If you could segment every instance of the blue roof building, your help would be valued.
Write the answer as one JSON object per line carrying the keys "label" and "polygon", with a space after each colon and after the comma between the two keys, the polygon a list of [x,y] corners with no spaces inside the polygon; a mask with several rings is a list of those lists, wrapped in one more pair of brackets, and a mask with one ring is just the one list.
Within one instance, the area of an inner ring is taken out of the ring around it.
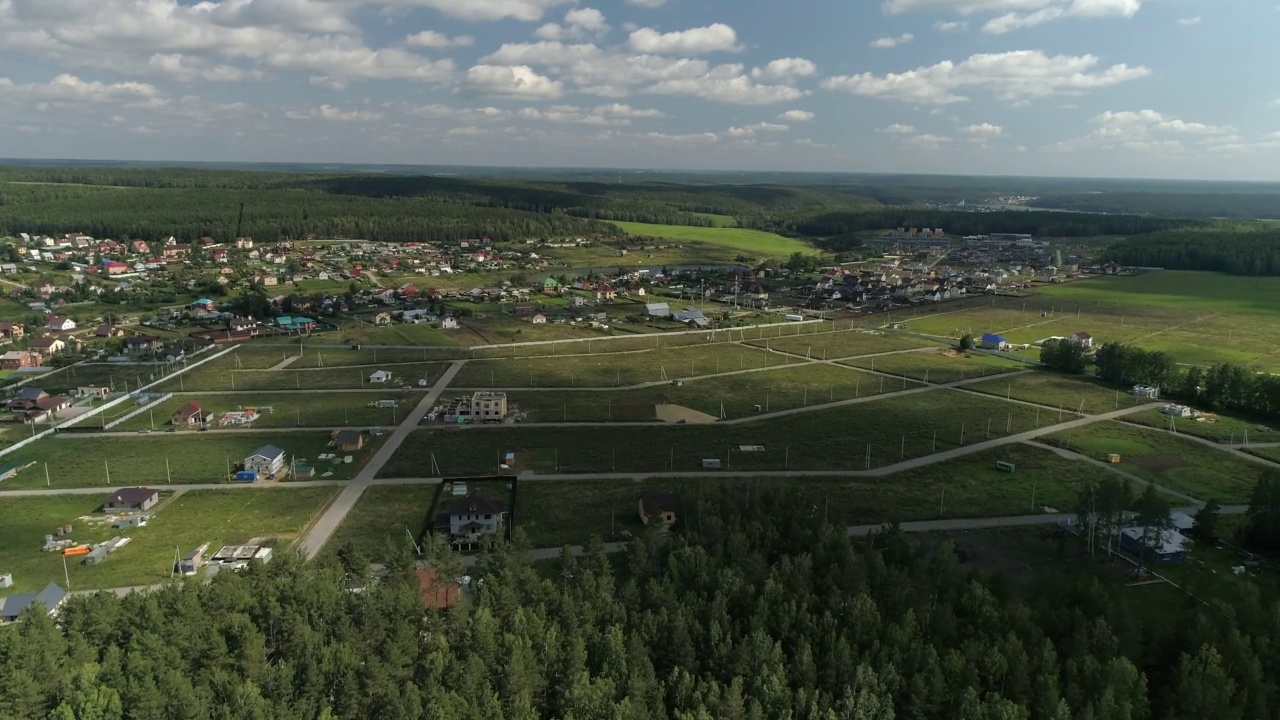
{"label": "blue roof building", "polygon": [[54,583],[49,583],[40,593],[28,593],[13,595],[0,599],[0,621],[11,622],[16,621],[23,611],[36,604],[40,604],[49,614],[53,614],[60,606],[67,597],[67,592]]}
{"label": "blue roof building", "polygon": [[980,343],[980,347],[987,349],[1003,349],[1007,343],[1003,336],[988,333],[981,336]]}

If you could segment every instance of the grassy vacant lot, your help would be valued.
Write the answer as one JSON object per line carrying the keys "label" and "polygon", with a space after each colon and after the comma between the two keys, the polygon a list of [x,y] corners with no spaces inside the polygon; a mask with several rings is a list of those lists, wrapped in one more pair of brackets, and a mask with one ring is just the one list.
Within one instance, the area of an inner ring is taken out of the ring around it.
{"label": "grassy vacant lot", "polygon": [[659,237],[702,242],[728,247],[761,256],[788,256],[796,252],[811,254],[816,252],[814,248],[798,240],[787,238],[768,232],[739,228],[717,227],[713,228],[610,221],[631,235]]}
{"label": "grassy vacant lot", "polygon": [[941,351],[934,353],[906,353],[880,357],[856,358],[841,362],[841,364],[936,383],[947,383],[981,376],[1002,374],[1028,369],[1024,364],[981,353],[958,354]]}
{"label": "grassy vacant lot", "polygon": [[113,531],[108,524],[92,525],[77,519],[95,513],[101,505],[102,497],[85,495],[5,499],[4,521],[0,523],[0,566],[14,574],[16,591],[34,591],[51,581],[65,585],[61,554],[41,552],[44,537],[57,525],[72,523],[76,528],[71,538],[81,542],[101,542],[117,536],[131,537],[130,544],[112,554],[99,566],[85,566],[82,557],[66,559],[73,591],[161,583],[169,579],[176,548],[186,553],[209,541],[211,554],[223,545],[241,543],[255,539],[287,544],[299,535],[315,515],[336,492],[338,488],[277,489],[265,488],[242,491],[208,491],[184,493],[162,502],[147,527]]}
{"label": "grassy vacant lot", "polygon": [[1252,443],[1280,441],[1280,431],[1273,427],[1246,420],[1242,418],[1224,415],[1209,415],[1198,418],[1172,418],[1155,410],[1126,416],[1123,421],[1167,430],[1173,427],[1177,432],[1223,443],[1243,444],[1247,435],[1248,441]]}
{"label": "grassy vacant lot", "polygon": [[410,535],[416,539],[423,528],[432,501],[438,489],[436,485],[377,485],[368,488],[326,546],[326,550],[335,550],[349,543],[370,559],[381,557],[388,546],[388,542],[400,543],[408,541]]}
{"label": "grassy vacant lot", "polygon": [[[422,362],[371,367],[351,367],[267,370],[238,369],[234,367],[198,368],[180,379],[167,380],[161,387],[169,391],[187,391],[254,390],[271,391],[374,388],[383,387],[389,390],[407,386],[418,387],[418,380],[425,379],[432,383],[448,366],[447,362]],[[392,372],[395,379],[380,386],[369,382],[369,376],[378,369]]]}
{"label": "grassy vacant lot", "polygon": [[[871,468],[989,439],[1014,434],[1035,428],[1038,414],[1041,427],[1057,422],[1055,413],[1040,413],[1034,408],[952,390],[938,390],[900,397],[886,398],[853,406],[802,413],[773,420],[730,425],[675,425],[663,427],[586,427],[577,429],[500,426],[424,430],[413,433],[381,473],[385,477],[412,477],[425,475],[433,453],[444,475],[472,475],[494,472],[501,454],[518,452],[517,468],[554,473],[557,464],[561,473],[699,471],[705,458],[720,458],[728,475],[734,470],[850,470],[866,468],[869,445]],[[740,445],[763,445],[765,452],[741,452]]]}
{"label": "grassy vacant lot", "polygon": [[1079,410],[1083,400],[1083,412],[1087,414],[1101,414],[1142,404],[1150,401],[1140,401],[1131,394],[1119,391],[1094,379],[1081,376],[1071,376],[1045,371],[1036,371],[1014,377],[998,378],[965,386],[969,390],[1039,404],[1053,408],[1062,407],[1073,412]]}
{"label": "grassy vacant lot", "polygon": [[1171,435],[1116,422],[1106,422],[1050,436],[1049,441],[1105,462],[1111,452],[1121,454],[1122,462],[1118,468],[1143,478],[1202,499],[1215,498],[1223,502],[1246,502],[1259,477],[1268,470],[1263,464],[1250,462],[1228,453]]}
{"label": "grassy vacant lot", "polygon": [[472,361],[463,367],[452,383],[453,387],[605,387],[623,386],[739,370],[794,364],[801,361],[783,355],[767,353],[763,350],[722,343],[693,347],[604,354],[520,359]]}
{"label": "grassy vacant lot", "polygon": [[1169,351],[1181,363],[1206,365],[1226,361],[1256,364],[1262,370],[1280,371],[1280,324],[1274,322],[1280,314],[1280,278],[1251,278],[1199,272],[1159,271],[1132,277],[1110,277],[1046,286],[1034,297],[995,301],[995,305],[957,310],[908,320],[913,331],[957,337],[965,333],[996,332],[1011,342],[1023,343],[1084,330],[1093,334],[1098,342],[1128,342],[1148,349]]}
{"label": "grassy vacant lot", "polygon": [[1280,447],[1250,447],[1243,450],[1249,454],[1275,462],[1280,464]]}
{"label": "grassy vacant lot", "polygon": [[[680,385],[669,384],[634,390],[610,391],[516,391],[508,393],[509,401],[530,414],[529,422],[613,422],[653,419],[652,408],[657,404],[681,405],[719,418],[723,407],[724,419],[746,418],[758,414],[755,406],[760,405],[760,412],[773,412],[871,396],[904,389],[904,384],[896,380],[822,363],[814,363],[748,373],[685,381]],[[919,387],[920,383],[905,381],[907,387]]]}
{"label": "grassy vacant lot", "polygon": [[[228,462],[233,466],[257,448],[268,443],[283,448],[289,456],[312,461],[328,449],[329,435],[323,432],[309,432],[294,434],[265,434],[189,433],[158,433],[129,437],[96,437],[92,435],[60,436],[40,440],[9,456],[5,460],[37,463],[2,484],[3,489],[43,488],[46,482],[43,464],[47,463],[52,487],[107,487],[107,471],[113,487],[166,484],[166,458],[173,484],[216,483],[225,482]],[[336,465],[334,479],[344,479],[354,473],[362,463]],[[368,445],[356,456],[362,460],[372,453]],[[318,474],[328,467],[316,466]]]}
{"label": "grassy vacant lot", "polygon": [[[1085,462],[1064,459],[1049,451],[1021,444],[968,456],[951,462],[880,479],[703,479],[593,480],[520,483],[515,524],[524,530],[535,547],[583,543],[594,534],[606,539],[621,539],[624,532],[637,533],[642,529],[636,509],[639,495],[649,492],[674,492],[682,498],[681,522],[695,522],[692,501],[698,491],[720,483],[737,493],[781,487],[794,496],[791,511],[820,520],[824,513],[831,524],[846,525],[928,519],[1050,512],[1074,506],[1077,493],[1087,480],[1100,478],[1107,472]],[[996,460],[1015,462],[1015,474],[1002,473],[994,469]]]}
{"label": "grassy vacant lot", "polygon": [[132,390],[162,377],[171,370],[155,365],[134,365],[95,363],[83,363],[63,368],[43,375],[31,384],[51,393],[62,393],[74,391],[76,387],[93,385],[97,386],[104,385],[119,391]]}
{"label": "grassy vacant lot", "polygon": [[833,325],[829,323],[796,325],[795,327],[807,330],[798,335],[749,340],[748,344],[806,356],[817,359],[834,359],[922,348],[938,347],[937,343],[902,333],[858,328],[850,330],[846,328],[831,332]]}
{"label": "grassy vacant lot", "polygon": [[[114,427],[114,431],[150,429],[154,417],[155,428],[161,430],[168,426],[169,419],[185,402],[196,401],[205,409],[216,414],[210,432],[223,430],[215,424],[224,412],[246,408],[272,407],[275,412],[260,415],[250,426],[230,426],[226,429],[361,426],[390,426],[401,420],[423,397],[423,393],[395,392],[383,397],[374,393],[339,393],[329,394],[307,393],[250,393],[202,396],[195,394],[177,395],[152,409]],[[398,408],[376,408],[369,405],[380,400],[396,400]]]}

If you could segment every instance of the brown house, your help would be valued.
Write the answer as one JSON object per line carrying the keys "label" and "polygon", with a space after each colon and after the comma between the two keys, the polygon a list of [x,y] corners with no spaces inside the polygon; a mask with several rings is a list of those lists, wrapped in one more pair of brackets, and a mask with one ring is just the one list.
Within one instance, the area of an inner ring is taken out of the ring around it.
{"label": "brown house", "polygon": [[208,422],[212,417],[212,413],[203,409],[199,403],[193,401],[185,404],[178,409],[171,417],[170,423],[176,426],[181,425],[193,425]]}
{"label": "brown house", "polygon": [[114,338],[121,337],[125,335],[124,329],[114,325],[108,324],[98,326],[95,330],[95,336],[99,338]]}
{"label": "brown house", "polygon": [[40,353],[28,351],[11,351],[0,355],[0,369],[5,370],[18,370],[23,368],[40,366],[43,361],[43,358]]}
{"label": "brown house", "polygon": [[669,527],[675,524],[677,517],[676,513],[678,502],[676,495],[671,493],[648,493],[641,496],[639,500],[639,515],[643,525],[660,525],[664,527]]}
{"label": "brown house", "polygon": [[354,452],[363,448],[363,433],[358,430],[344,429],[334,431],[333,435],[333,439],[340,451],[345,452]]}
{"label": "brown house", "polygon": [[0,322],[0,342],[9,342],[20,339],[24,336],[25,331],[24,326],[18,323],[10,322]]}

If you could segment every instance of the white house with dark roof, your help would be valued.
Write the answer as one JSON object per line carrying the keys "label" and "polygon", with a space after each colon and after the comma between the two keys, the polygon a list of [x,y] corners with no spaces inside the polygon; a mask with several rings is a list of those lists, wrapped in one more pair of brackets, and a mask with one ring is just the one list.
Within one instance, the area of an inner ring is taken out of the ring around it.
{"label": "white house with dark roof", "polygon": [[1073,344],[1086,348],[1092,348],[1094,344],[1094,339],[1092,335],[1086,332],[1082,331],[1071,335],[1066,339]]}
{"label": "white house with dark roof", "polygon": [[8,623],[16,621],[24,610],[35,605],[41,606],[51,615],[55,613],[66,599],[68,593],[55,583],[50,583],[38,593],[27,593],[11,595],[0,599],[0,622]]}
{"label": "white house with dark roof", "polygon": [[257,473],[260,478],[273,478],[283,470],[285,463],[285,451],[275,446],[266,445],[259,448],[246,457],[244,461],[244,470]]}

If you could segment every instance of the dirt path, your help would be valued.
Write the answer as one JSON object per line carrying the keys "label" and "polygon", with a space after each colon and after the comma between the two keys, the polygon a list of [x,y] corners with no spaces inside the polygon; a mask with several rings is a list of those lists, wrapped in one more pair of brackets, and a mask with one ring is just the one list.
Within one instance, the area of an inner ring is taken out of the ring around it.
{"label": "dirt path", "polygon": [[[292,356],[289,356],[267,370],[282,370],[286,368],[301,357],[300,355],[296,355]],[[245,371],[249,373],[254,371]]]}

